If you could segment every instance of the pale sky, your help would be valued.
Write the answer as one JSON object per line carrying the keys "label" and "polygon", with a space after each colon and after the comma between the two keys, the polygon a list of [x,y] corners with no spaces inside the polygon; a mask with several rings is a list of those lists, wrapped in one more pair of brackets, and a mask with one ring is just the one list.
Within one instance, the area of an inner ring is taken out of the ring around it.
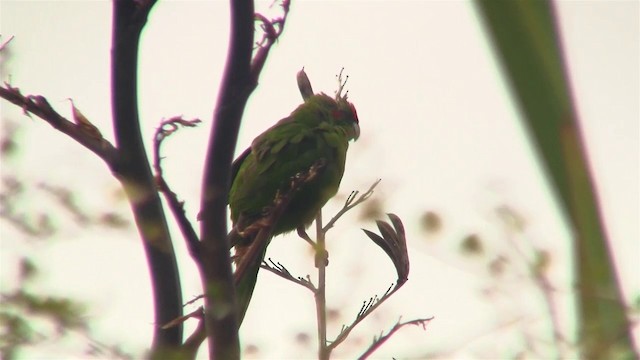
{"label": "pale sky", "polygon": [[[301,101],[294,76],[304,65],[315,90],[332,94],[337,85],[335,76],[343,66],[350,77],[347,87],[360,119],[362,137],[351,146],[339,199],[329,204],[324,217],[334,213],[350,190],[364,190],[378,178],[384,179],[374,197],[384,202],[383,210],[400,215],[408,231],[411,272],[408,284],[355,334],[359,337],[334,353],[337,358],[353,358],[362,352],[373,336],[391,327],[397,319],[436,316],[425,332],[416,328],[401,330],[375,357],[417,358],[439,350],[467,358],[507,355],[522,347],[522,331],[549,337],[547,318],[539,293],[521,277],[522,263],[503,280],[497,293],[482,292],[495,284],[487,277],[486,260],[461,257],[458,250],[462,237],[475,232],[484,240],[487,257],[512,250],[511,240],[524,249],[532,245],[552,252],[551,280],[558,290],[554,301],[569,337],[572,327],[570,235],[542,174],[474,7],[467,1],[294,1],[284,34],[275,45],[246,110],[237,150],[242,151],[256,135],[292,111]],[[562,1],[557,4],[572,85],[626,299],[640,295],[639,166],[639,2]],[[152,12],[141,45],[139,98],[145,139],[148,143],[159,120],[177,115],[204,120],[201,128],[185,130],[172,137],[164,149],[166,174],[175,191],[186,201],[187,214],[194,220],[199,207],[200,177],[212,113],[227,49],[228,9],[224,1],[160,1]],[[109,67],[111,4],[105,1],[2,1],[0,8],[2,41],[12,34],[11,61],[3,67],[2,78],[26,93],[43,95],[63,114],[70,115],[68,97],[110,139]],[[87,316],[100,339],[139,356],[148,345],[153,325],[148,275],[136,231],[82,229],[71,225],[51,242],[28,242],[3,222],[0,259],[2,290],[10,288],[18,255],[27,254],[43,264],[42,290],[75,297],[90,304]],[[129,209],[112,195],[119,186],[99,159],[38,119],[22,118],[20,110],[2,100],[2,118],[20,122],[20,155],[2,165],[2,174],[19,174],[33,183],[43,181],[73,187],[86,208],[99,210],[111,207],[129,217]],[[263,272],[242,329],[243,343],[259,346],[258,358],[315,357],[315,315],[311,294],[270,274]],[[392,264],[358,229],[376,229],[372,222],[358,222],[358,210],[340,221],[330,238],[329,301],[344,317],[331,329],[330,338],[356,314],[363,300],[383,292],[396,277]],[[268,253],[300,276],[313,271],[312,259],[302,242],[292,236],[274,239]],[[201,293],[200,280],[177,232],[174,241],[180,265],[185,300]],[[506,204],[526,218],[524,232],[512,233],[498,219],[494,208]],[[442,216],[444,229],[438,234],[426,236],[420,229],[420,215],[428,209]],[[66,357],[81,353],[82,339],[34,351],[31,355],[56,354]],[[296,344],[293,337],[300,332],[312,334],[309,346]],[[41,200],[34,197],[24,208],[42,210]],[[62,215],[54,218],[61,226],[70,222]]]}

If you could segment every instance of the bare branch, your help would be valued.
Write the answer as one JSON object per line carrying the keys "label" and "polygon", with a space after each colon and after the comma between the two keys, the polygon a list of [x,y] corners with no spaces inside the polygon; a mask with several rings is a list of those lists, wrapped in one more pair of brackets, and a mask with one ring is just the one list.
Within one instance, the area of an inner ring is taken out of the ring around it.
{"label": "bare branch", "polygon": [[131,204],[135,220],[140,233],[151,276],[154,304],[154,315],[157,326],[154,332],[152,349],[153,353],[170,348],[176,348],[182,343],[182,325],[162,330],[160,326],[182,315],[182,298],[177,263],[161,201],[153,177],[142,138],[139,121],[137,80],[139,40],[148,15],[156,0],[121,0],[113,2],[113,19],[111,71],[111,89],[114,129],[117,147],[120,155],[117,162],[112,168],[113,173],[121,182]]}
{"label": "bare branch", "polygon": [[306,278],[300,277],[296,277],[291,274],[288,269],[278,262],[276,263],[269,257],[268,262],[264,261],[260,267],[275,274],[285,279],[302,286],[310,290],[315,293],[317,289],[313,284],[308,277]]}
{"label": "bare branch", "polygon": [[[202,246],[202,251],[200,271],[205,293],[205,322],[209,340],[209,357],[213,359],[239,359],[240,355],[236,297],[231,265],[227,235],[226,205],[230,180],[231,166],[241,119],[249,96],[257,84],[251,73],[251,61],[254,32],[253,26],[254,10],[253,0],[236,0],[230,2],[231,14],[230,47],[214,116],[205,166],[200,217]],[[224,314],[213,309],[229,309]]]}
{"label": "bare branch", "polygon": [[113,167],[118,157],[118,151],[114,146],[101,136],[95,136],[95,133],[88,132],[82,124],[73,122],[67,119],[54,110],[44,96],[34,95],[23,96],[18,88],[10,86],[10,84],[4,83],[5,87],[0,86],[0,97],[22,108],[25,113],[31,113],[39,117],[56,129],[67,135],[103,159],[109,167]]}
{"label": "bare branch", "polygon": [[[254,38],[254,0],[231,0],[231,27],[230,48],[215,114],[205,166],[205,172],[203,182],[203,197],[201,207],[202,263],[201,270],[206,297],[206,327],[210,337],[210,358],[227,359],[237,359],[240,355],[238,333],[238,313],[227,235],[226,205],[230,181],[231,166],[241,120],[248,98],[257,85],[258,78],[270,49],[271,45],[261,47],[252,62]],[[215,303],[215,307],[230,309],[230,313],[222,314],[211,311]],[[288,13],[288,0],[283,6]],[[280,28],[285,24],[282,20]]]}
{"label": "bare branch", "polygon": [[417,319],[409,321],[402,323],[399,321],[390,329],[388,333],[379,337],[375,337],[373,342],[370,346],[358,359],[363,360],[367,358],[377,350],[383,344],[396,332],[405,326],[410,325],[422,326],[425,331],[427,323],[431,321],[433,317],[429,318],[423,319]]}

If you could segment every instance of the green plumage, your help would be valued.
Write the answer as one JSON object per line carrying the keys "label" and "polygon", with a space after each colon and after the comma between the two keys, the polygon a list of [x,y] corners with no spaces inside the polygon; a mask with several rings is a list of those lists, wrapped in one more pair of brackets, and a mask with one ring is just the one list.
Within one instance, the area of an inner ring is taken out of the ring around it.
{"label": "green plumage", "polygon": [[[286,191],[292,177],[307,170],[320,159],[324,164],[316,178],[304,184],[295,192],[283,213],[274,226],[273,236],[299,228],[308,226],[328,200],[336,194],[344,171],[348,142],[359,137],[359,127],[355,108],[342,97],[335,100],[324,94],[318,94],[310,97],[287,117],[283,119],[254,139],[250,147],[234,162],[232,184],[229,195],[229,203],[233,228],[230,234],[230,243],[237,249],[251,245],[252,235],[243,233],[245,229],[263,216],[266,209],[271,206],[278,190]],[[247,270],[237,287],[242,320],[252,294],[260,266]],[[266,245],[259,253],[263,258],[266,250]]]}

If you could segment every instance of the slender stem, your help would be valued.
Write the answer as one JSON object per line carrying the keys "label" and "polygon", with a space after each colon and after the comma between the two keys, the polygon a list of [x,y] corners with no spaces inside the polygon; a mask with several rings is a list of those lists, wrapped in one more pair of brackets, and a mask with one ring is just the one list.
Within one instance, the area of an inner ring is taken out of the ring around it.
{"label": "slender stem", "polygon": [[329,360],[331,349],[327,345],[327,331],[326,308],[326,270],[328,255],[326,250],[325,235],[322,224],[322,212],[319,210],[316,220],[316,231],[317,233],[315,262],[318,269],[318,286],[315,294],[317,318],[318,322],[318,335],[319,357],[320,360]]}
{"label": "slender stem", "polygon": [[177,223],[191,255],[196,262],[200,263],[200,241],[198,236],[186,215],[183,202],[179,200],[177,194],[171,190],[164,177],[161,161],[160,149],[163,142],[167,137],[179,129],[180,126],[187,127],[193,127],[202,121],[197,119],[191,120],[185,120],[180,117],[175,117],[168,120],[162,121],[155,133],[153,145],[153,165],[155,172],[155,178],[157,185],[159,191],[164,194],[167,203]]}
{"label": "slender stem", "polygon": [[373,183],[367,191],[356,198],[359,192],[357,191],[353,192],[348,198],[345,203],[342,209],[327,223],[323,229],[324,233],[331,229],[337,220],[346,213],[363,202],[369,199],[373,194],[375,187],[383,180],[379,179]]}

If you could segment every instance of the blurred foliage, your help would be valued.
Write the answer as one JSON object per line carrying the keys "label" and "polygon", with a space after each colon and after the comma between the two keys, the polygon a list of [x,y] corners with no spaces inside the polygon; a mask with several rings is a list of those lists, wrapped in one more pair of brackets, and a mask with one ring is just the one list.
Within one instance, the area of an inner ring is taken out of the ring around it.
{"label": "blurred foliage", "polygon": [[465,237],[462,241],[460,247],[462,253],[466,255],[483,255],[484,251],[483,243],[479,235],[475,234],[470,234]]}
{"label": "blurred foliage", "polygon": [[489,274],[495,277],[498,277],[504,274],[509,263],[509,259],[501,255],[497,255],[491,260],[487,263],[487,267]]}
{"label": "blurred foliage", "polygon": [[375,220],[384,217],[384,205],[383,201],[378,198],[371,198],[366,202],[362,204],[360,213],[359,218],[364,221]]}
{"label": "blurred foliage", "polygon": [[17,134],[18,126],[11,122],[6,122],[8,123],[4,123],[3,129],[3,135],[0,141],[0,156],[4,159],[15,155],[17,149],[17,145],[15,141]]}
{"label": "blurred foliage", "polygon": [[45,346],[53,341],[57,341],[74,336],[81,336],[88,343],[83,355],[90,356],[117,359],[128,359],[132,358],[117,347],[103,344],[91,337],[88,321],[84,314],[86,309],[85,305],[71,298],[46,294],[36,291],[38,287],[37,278],[39,271],[36,265],[28,258],[22,258],[19,263],[18,281],[13,290],[3,290],[0,294],[0,300],[3,306],[0,310],[0,358],[7,360],[20,358],[21,351],[29,347]]}
{"label": "blurred foliage", "polygon": [[1,179],[2,185],[2,190],[0,190],[0,218],[11,224],[18,230],[31,238],[46,238],[52,236],[56,231],[49,214],[45,212],[38,212],[24,211],[20,206],[26,193],[25,184],[14,176],[3,174]]}
{"label": "blurred foliage", "polygon": [[[478,341],[477,337],[455,339],[458,345],[450,348],[433,349],[428,353],[423,353],[419,358],[453,358],[469,352],[488,358],[577,358],[581,350],[579,343],[575,341],[576,335],[569,332],[572,326],[561,320],[567,316],[562,305],[566,292],[566,285],[552,283],[550,270],[559,266],[550,250],[536,245],[537,239],[531,238],[533,231],[527,218],[516,207],[505,204],[496,204],[488,213],[486,226],[478,231],[470,231],[461,237],[458,243],[458,262],[452,264],[454,268],[470,269],[473,274],[478,274],[480,282],[479,294],[489,306],[494,308],[493,325],[479,337],[487,337],[487,341]],[[427,210],[419,220],[419,224],[424,225],[426,216],[435,216]],[[430,226],[421,226],[424,234],[430,234]],[[632,312],[638,309],[633,308],[627,309],[629,316],[638,316]],[[448,246],[446,244],[428,243],[434,247]],[[497,340],[502,344],[498,347],[494,346]],[[640,297],[636,305],[640,308]]]}
{"label": "blurred foliage", "polygon": [[[44,182],[33,185],[13,174],[8,174],[4,172],[0,181],[2,186],[0,190],[0,219],[4,220],[29,238],[47,238],[53,236],[58,230],[55,224],[63,222],[62,218],[71,220],[79,226],[97,226],[115,229],[127,229],[130,225],[130,221],[118,213],[110,210],[104,210],[96,213],[87,210],[84,205],[79,204],[73,191],[63,186],[55,186]],[[43,210],[44,201],[47,197],[52,198],[56,212]],[[45,197],[39,197],[37,210],[29,199],[41,194]]]}
{"label": "blurred foliage", "polygon": [[[20,174],[14,171],[10,161],[19,157],[19,146],[15,139],[19,136],[20,128],[18,123],[3,119],[3,131],[0,140],[0,155],[4,164],[2,175],[0,179],[0,218],[10,224],[21,233],[30,238],[44,239],[53,236],[58,230],[55,224],[63,223],[65,219],[69,219],[79,226],[97,226],[115,229],[124,229],[130,227],[130,221],[118,213],[111,210],[104,210],[100,211],[90,210],[78,200],[78,194],[66,186],[54,185],[47,181],[35,182],[30,179],[23,179]],[[45,205],[47,199],[53,200],[53,206],[56,211],[49,211]],[[124,198],[115,200],[124,201]]]}
{"label": "blurred foliage", "polygon": [[577,325],[582,358],[632,358],[636,356],[632,343],[631,327],[627,317],[626,309],[603,227],[603,221],[579,128],[579,123],[572,98],[558,31],[556,13],[551,1],[508,1],[476,0],[476,4],[494,46],[495,52],[501,63],[514,97],[520,108],[525,126],[528,131],[539,154],[553,189],[574,231],[574,258],[577,270],[576,281],[580,288],[576,295],[578,302]]}
{"label": "blurred foliage", "polygon": [[[64,339],[81,337],[87,346],[82,357],[90,356],[117,359],[127,359],[132,358],[117,347],[103,344],[91,337],[88,320],[84,315],[86,306],[73,298],[45,293],[39,289],[38,276],[41,272],[38,265],[27,256],[17,259],[16,279],[7,279],[8,270],[3,276],[0,294],[0,358],[7,360],[20,358],[21,352],[31,348],[38,348]],[[50,239],[64,230],[64,226],[57,225],[73,223],[82,227],[95,226],[120,229],[129,227],[129,222],[121,215],[111,210],[100,211],[96,212],[88,209],[78,201],[75,193],[66,187],[53,185],[47,182],[34,182],[33,179],[25,180],[11,167],[11,161],[19,156],[19,144],[16,140],[21,127],[16,123],[3,118],[3,129],[0,147],[4,167],[0,183],[0,220],[4,223],[2,229],[2,238],[19,234],[26,240],[35,239]],[[34,243],[30,246],[38,247],[40,243]]]}
{"label": "blurred foliage", "polygon": [[[0,311],[0,353],[5,360],[17,358],[20,349],[29,345],[37,345],[45,342],[53,338],[60,338],[66,336],[72,331],[87,331],[88,325],[83,316],[84,309],[83,305],[68,298],[36,294],[31,290],[38,271],[37,267],[29,259],[25,258],[20,261],[20,267],[18,283],[14,290],[0,292],[0,299],[3,305]],[[39,317],[53,326],[53,333],[48,333],[43,330],[41,324],[34,325]]]}

